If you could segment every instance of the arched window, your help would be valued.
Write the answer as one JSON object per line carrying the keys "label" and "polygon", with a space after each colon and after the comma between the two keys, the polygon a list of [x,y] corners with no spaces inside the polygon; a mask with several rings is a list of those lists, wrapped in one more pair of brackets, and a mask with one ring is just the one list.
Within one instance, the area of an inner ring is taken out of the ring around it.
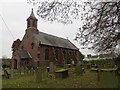
{"label": "arched window", "polygon": [[39,68],[40,61],[37,61],[37,65]]}
{"label": "arched window", "polygon": [[21,47],[22,51],[24,48],[23,44]]}
{"label": "arched window", "polygon": [[31,49],[35,48],[34,47],[34,43],[31,43]]}
{"label": "arched window", "polygon": [[72,58],[72,54],[73,53],[69,52],[70,58]]}
{"label": "arched window", "polygon": [[55,58],[58,59],[58,50],[55,50]]}
{"label": "arched window", "polygon": [[37,58],[40,58],[40,54],[37,54]]}
{"label": "arched window", "polygon": [[30,27],[30,21],[28,19],[27,24],[27,28]]}
{"label": "arched window", "polygon": [[63,51],[63,56],[65,60],[66,55],[65,51]]}
{"label": "arched window", "polygon": [[45,49],[45,60],[49,60],[49,49]]}

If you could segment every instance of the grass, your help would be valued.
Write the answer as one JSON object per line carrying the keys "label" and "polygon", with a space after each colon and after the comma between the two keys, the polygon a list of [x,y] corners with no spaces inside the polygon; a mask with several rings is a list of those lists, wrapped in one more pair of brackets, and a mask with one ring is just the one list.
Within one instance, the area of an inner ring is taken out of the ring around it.
{"label": "grass", "polygon": [[77,75],[71,71],[74,69],[68,69],[69,73],[69,77],[64,79],[58,79],[47,77],[48,76],[44,77],[44,78],[40,83],[36,83],[34,79],[34,75],[30,74],[32,75],[28,74],[29,75],[22,75],[16,74],[15,73],[14,78],[8,79],[3,78],[2,83],[3,88],[99,88],[97,80],[97,74],[93,72],[89,71],[91,70],[87,70],[85,71],[87,72],[82,75]]}

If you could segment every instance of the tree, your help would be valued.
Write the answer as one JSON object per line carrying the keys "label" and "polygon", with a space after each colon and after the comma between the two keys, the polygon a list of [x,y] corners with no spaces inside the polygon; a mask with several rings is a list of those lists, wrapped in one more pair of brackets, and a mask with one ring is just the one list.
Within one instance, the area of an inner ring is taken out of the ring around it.
{"label": "tree", "polygon": [[84,2],[82,3],[76,0],[55,0],[51,1],[47,0],[45,1],[37,2],[37,0],[28,0],[32,2],[34,5],[38,3],[39,3],[37,14],[42,18],[52,22],[55,21],[57,21],[66,24],[72,23],[72,19],[78,19],[80,18],[83,23],[83,26],[79,28],[79,31],[76,36],[75,40],[78,40],[83,46],[87,46],[91,45],[91,48],[97,51],[98,52],[104,51],[105,52],[112,52],[118,44],[118,42],[120,39],[120,0],[118,0],[115,2],[97,2],[99,1],[91,2]]}
{"label": "tree", "polygon": [[87,45],[92,44],[92,48],[96,50],[98,52],[104,51],[108,52],[112,52],[118,44],[118,42],[120,39],[120,1],[116,2],[96,2],[92,3],[88,2],[84,3],[86,7],[85,6],[84,10],[87,11],[82,14],[83,26],[84,27],[80,28],[79,32],[76,37],[76,41],[78,38],[79,40],[82,44],[83,45]]}
{"label": "tree", "polygon": [[43,19],[47,20],[51,22],[55,21],[66,24],[71,24],[73,22],[72,19],[78,19],[80,15],[81,8],[80,8],[81,6],[78,2],[80,1],[72,0],[44,0],[39,2],[38,0],[28,0],[28,3],[35,5],[37,5],[38,3],[39,7],[38,5],[37,15],[41,17]]}

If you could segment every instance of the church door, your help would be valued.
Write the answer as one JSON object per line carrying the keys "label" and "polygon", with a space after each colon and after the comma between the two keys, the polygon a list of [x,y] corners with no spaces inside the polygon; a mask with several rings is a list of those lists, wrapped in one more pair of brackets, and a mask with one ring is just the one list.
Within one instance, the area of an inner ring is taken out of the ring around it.
{"label": "church door", "polygon": [[14,69],[17,69],[17,60],[15,58],[14,63]]}

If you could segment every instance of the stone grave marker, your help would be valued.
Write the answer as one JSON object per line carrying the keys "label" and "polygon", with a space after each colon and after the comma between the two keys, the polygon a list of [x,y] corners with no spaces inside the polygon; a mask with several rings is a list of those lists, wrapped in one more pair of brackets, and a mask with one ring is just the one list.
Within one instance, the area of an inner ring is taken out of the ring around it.
{"label": "stone grave marker", "polygon": [[98,81],[99,79],[99,84],[101,88],[118,88],[118,79],[114,70],[100,70],[99,72],[99,76],[98,79],[99,77]]}
{"label": "stone grave marker", "polygon": [[35,71],[32,67],[30,70],[30,74],[32,74],[32,76],[35,72]]}
{"label": "stone grave marker", "polygon": [[29,70],[26,66],[25,69],[25,74],[29,74]]}
{"label": "stone grave marker", "polygon": [[8,70],[4,70],[4,73],[5,77],[9,79],[11,77],[11,73],[10,69]]}
{"label": "stone grave marker", "polygon": [[41,68],[37,68],[35,71],[35,75],[34,73],[35,77],[35,82],[40,83],[38,82],[45,81],[43,80],[47,77],[46,72],[46,68],[42,67]]}
{"label": "stone grave marker", "polygon": [[35,78],[35,82],[39,83],[40,82],[42,81],[42,70],[38,68],[39,69],[36,69],[34,74]]}
{"label": "stone grave marker", "polygon": [[50,62],[49,67],[50,65],[50,72],[54,72],[54,70],[55,66],[54,66],[53,62]]}
{"label": "stone grave marker", "polygon": [[83,67],[79,65],[78,64],[75,68],[75,73],[78,75],[82,75],[83,73],[83,68],[82,70]]}

